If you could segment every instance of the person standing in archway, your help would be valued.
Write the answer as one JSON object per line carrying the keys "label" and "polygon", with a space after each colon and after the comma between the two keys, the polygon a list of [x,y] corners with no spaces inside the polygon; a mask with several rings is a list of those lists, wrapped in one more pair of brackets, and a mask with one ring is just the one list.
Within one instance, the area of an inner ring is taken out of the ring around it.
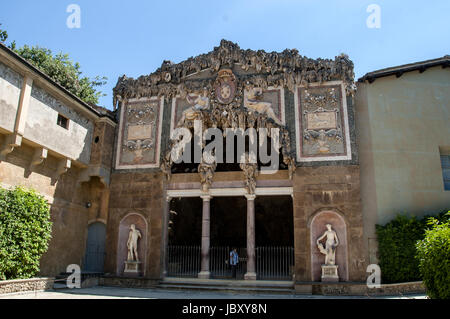
{"label": "person standing in archway", "polygon": [[232,278],[236,279],[236,271],[237,265],[239,261],[239,257],[235,247],[233,249],[230,253],[230,265],[232,269]]}

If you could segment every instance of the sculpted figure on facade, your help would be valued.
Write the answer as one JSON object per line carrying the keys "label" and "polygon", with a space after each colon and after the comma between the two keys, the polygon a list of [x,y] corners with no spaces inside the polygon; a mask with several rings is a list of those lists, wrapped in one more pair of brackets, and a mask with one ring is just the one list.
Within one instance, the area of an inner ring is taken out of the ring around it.
{"label": "sculpted figure on facade", "polygon": [[275,114],[271,103],[262,101],[263,92],[262,88],[252,88],[249,90],[247,90],[244,96],[244,106],[248,109],[255,111],[262,114],[265,114],[279,125],[283,125],[280,121]]}
{"label": "sculpted figure on facade", "polygon": [[248,194],[255,194],[256,186],[256,178],[258,175],[258,167],[254,153],[252,157],[247,151],[246,153],[242,155],[240,162],[240,167],[244,174],[245,178],[245,183]]}
{"label": "sculpted figure on facade", "polygon": [[141,238],[141,231],[137,230],[134,224],[130,225],[130,230],[128,239],[127,244],[128,252],[128,256],[127,260],[130,261],[139,261],[138,250],[138,239]]}
{"label": "sculpted figure on facade", "polygon": [[[335,265],[335,259],[336,247],[339,245],[339,241],[336,233],[333,229],[332,231],[332,224],[328,224],[326,225],[327,229],[323,234],[323,235],[318,238],[316,242],[317,246],[321,253],[325,255],[325,265]],[[325,238],[326,236],[325,248],[323,245],[320,241]]]}
{"label": "sculpted figure on facade", "polygon": [[202,191],[203,192],[208,192],[210,187],[212,183],[213,176],[217,165],[215,162],[211,163],[207,163],[203,161],[198,166],[198,172],[200,176]]}
{"label": "sculpted figure on facade", "polygon": [[187,94],[186,97],[187,102],[192,106],[183,111],[182,115],[177,125],[179,127],[183,125],[186,120],[190,120],[191,121],[199,118],[199,116],[202,110],[209,110],[209,103],[208,92],[207,88],[204,88],[201,93],[197,94]]}

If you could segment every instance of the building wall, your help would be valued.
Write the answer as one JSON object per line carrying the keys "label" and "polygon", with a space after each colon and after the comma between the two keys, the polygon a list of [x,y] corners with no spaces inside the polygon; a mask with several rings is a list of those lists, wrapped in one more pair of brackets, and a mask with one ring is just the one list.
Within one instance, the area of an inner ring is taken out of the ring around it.
{"label": "building wall", "polygon": [[[40,274],[46,276],[54,276],[64,271],[69,264],[78,264],[83,268],[88,226],[91,222],[98,221],[106,223],[108,210],[108,194],[107,182],[112,162],[112,152],[114,141],[114,123],[95,114],[65,92],[10,56],[0,51],[0,142],[1,151],[0,164],[0,186],[7,188],[22,187],[35,190],[46,198],[50,205],[52,228],[52,237],[49,243],[49,248],[41,260]],[[70,120],[68,130],[57,125],[58,112]],[[9,147],[11,135],[20,137],[14,147]],[[101,176],[97,176],[95,172],[107,172]],[[23,84],[26,73],[27,85]],[[29,94],[29,98],[19,98]],[[19,112],[19,103],[23,104]],[[40,163],[38,155],[42,157]]]}
{"label": "building wall", "polygon": [[399,78],[392,76],[377,79],[372,83],[359,83],[356,98],[356,119],[361,171],[361,192],[365,231],[365,244],[372,246],[375,242],[375,224],[384,224],[394,218],[397,213],[407,213],[418,216],[450,208],[450,192],[444,190],[439,148],[450,146],[450,71],[434,66],[423,73],[417,71],[405,73]]}
{"label": "building wall", "polygon": [[[117,257],[120,223],[124,217],[131,213],[136,213],[142,216],[146,221],[148,229],[146,231],[147,237],[145,263],[142,270],[145,277],[153,279],[159,279],[161,274],[161,258],[162,222],[164,211],[163,181],[164,177],[161,172],[153,172],[149,171],[133,172],[129,172],[123,173],[116,172],[111,175],[109,210],[107,225],[106,250],[105,272],[113,275],[117,275],[116,270],[121,265],[117,265]],[[140,259],[145,259],[142,255]]]}
{"label": "building wall", "polygon": [[[24,134],[24,137],[41,145],[46,146],[59,153],[71,159],[77,160],[85,164],[89,164],[91,141],[92,141],[93,121],[81,115],[77,112],[54,98],[42,89],[36,85],[33,85]],[[56,124],[59,113],[69,119],[68,130]]]}
{"label": "building wall", "polygon": [[4,64],[0,62],[0,127],[12,133],[14,129],[15,118],[18,106],[20,94],[21,89],[23,81],[23,76],[13,70]]}
{"label": "building wall", "polygon": [[[347,249],[347,258],[348,280],[353,281],[359,281],[364,280],[366,274],[367,258],[366,253],[363,249],[363,228],[360,201],[359,165],[344,165],[342,166],[302,167],[297,168],[293,181],[294,238],[295,260],[295,281],[312,281],[311,274],[311,257],[313,253],[310,243],[311,229],[311,222],[314,216],[323,211],[332,211],[343,217],[346,225],[346,248],[344,244],[337,247],[337,251]],[[313,249],[317,250],[315,244]],[[343,237],[341,233],[338,237]]]}

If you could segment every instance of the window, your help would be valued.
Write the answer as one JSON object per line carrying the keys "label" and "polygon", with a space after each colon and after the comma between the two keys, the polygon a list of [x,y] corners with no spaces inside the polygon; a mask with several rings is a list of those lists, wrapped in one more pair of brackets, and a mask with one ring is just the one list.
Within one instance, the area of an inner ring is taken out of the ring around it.
{"label": "window", "polygon": [[69,123],[69,119],[68,119],[60,114],[58,114],[57,122],[57,126],[58,125],[64,128],[64,129],[68,129]]}
{"label": "window", "polygon": [[446,191],[450,191],[450,155],[441,155],[441,163],[443,175],[444,184],[444,188]]}

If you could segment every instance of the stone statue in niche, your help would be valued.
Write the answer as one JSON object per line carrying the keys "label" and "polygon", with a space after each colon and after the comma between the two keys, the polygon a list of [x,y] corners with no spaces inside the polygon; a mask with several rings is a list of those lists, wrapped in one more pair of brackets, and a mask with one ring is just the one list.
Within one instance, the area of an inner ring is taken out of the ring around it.
{"label": "stone statue in niche", "polygon": [[244,93],[244,106],[249,109],[257,112],[263,114],[265,114],[279,125],[283,125],[277,117],[274,112],[272,107],[272,103],[262,101],[263,92],[262,88],[252,88]]}
{"label": "stone statue in niche", "polygon": [[198,94],[191,93],[186,95],[186,100],[191,106],[185,110],[184,110],[180,119],[177,124],[178,127],[182,126],[186,120],[195,120],[201,110],[205,110],[209,109],[209,103],[208,92],[207,88],[203,88],[202,92]]}
{"label": "stone statue in niche", "polygon": [[[316,243],[318,248],[321,253],[325,255],[325,264],[322,265],[322,281],[339,281],[338,270],[338,265],[335,264],[335,259],[336,247],[340,244],[336,232],[332,228],[332,224],[326,224],[327,230],[317,239]],[[320,241],[325,238],[326,236],[325,248]]]}
{"label": "stone statue in niche", "polygon": [[141,234],[139,230],[138,231],[133,223],[130,227],[130,230],[128,239],[127,244],[128,252],[128,256],[127,260],[130,261],[139,261],[138,253],[137,249],[138,239],[141,238]]}
{"label": "stone statue in niche", "polygon": [[[325,255],[325,265],[335,265],[335,256],[336,248],[339,244],[339,241],[336,233],[333,229],[332,231],[332,225],[330,224],[326,224],[327,229],[323,234],[323,235],[318,238],[316,242],[319,249],[321,253]],[[326,236],[326,240],[325,247],[323,245],[320,241],[325,238]]]}

